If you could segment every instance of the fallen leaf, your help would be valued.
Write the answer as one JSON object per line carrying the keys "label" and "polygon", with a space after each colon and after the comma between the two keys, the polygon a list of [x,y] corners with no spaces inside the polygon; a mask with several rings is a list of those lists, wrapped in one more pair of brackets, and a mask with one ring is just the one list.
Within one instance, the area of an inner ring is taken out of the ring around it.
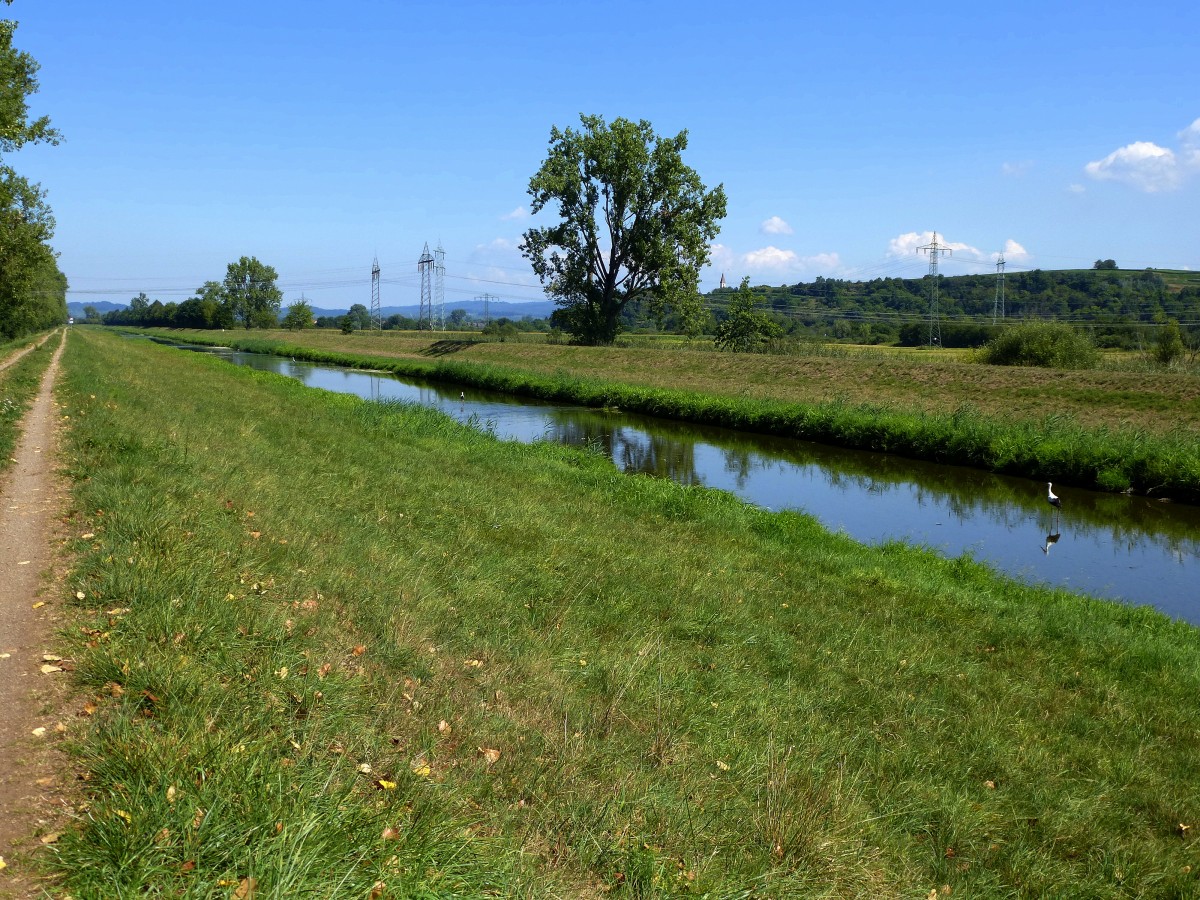
{"label": "fallen leaf", "polygon": [[232,895],[233,900],[251,900],[255,895],[257,884],[255,877],[247,877],[240,882],[237,888]]}
{"label": "fallen leaf", "polygon": [[115,815],[124,820],[128,824],[132,822],[132,817],[127,811],[120,809],[115,810]]}
{"label": "fallen leaf", "polygon": [[64,671],[61,667],[49,664],[43,664],[40,668],[41,674],[52,674]]}
{"label": "fallen leaf", "polygon": [[85,540],[89,540],[94,539],[95,535],[93,532],[89,532],[81,535],[81,539]]}
{"label": "fallen leaf", "polygon": [[465,665],[470,668],[478,668],[483,666],[483,661],[478,659],[473,658],[469,658],[464,661]]}
{"label": "fallen leaf", "polygon": [[986,788],[990,790],[995,789],[995,782],[991,780],[987,780],[984,784]]}
{"label": "fallen leaf", "polygon": [[373,886],[369,894],[369,900],[378,900],[383,896],[386,889],[386,882],[378,881]]}
{"label": "fallen leaf", "polygon": [[261,531],[250,531],[249,534],[252,538],[257,539],[261,538]]}
{"label": "fallen leaf", "polygon": [[352,655],[357,656],[363,655],[366,651],[365,645],[356,645],[352,650]]}
{"label": "fallen leaf", "polygon": [[388,825],[382,832],[382,838],[385,840],[396,840],[400,838],[401,834],[399,829]]}
{"label": "fallen leaf", "polygon": [[2,870],[7,867],[7,863],[4,861],[3,857],[0,857],[0,870]]}
{"label": "fallen leaf", "polygon": [[82,591],[78,591],[74,594],[77,600],[83,600],[86,598],[86,594]]}
{"label": "fallen leaf", "polygon": [[166,794],[167,803],[172,804],[175,802],[176,792],[176,788],[172,785],[168,787]]}
{"label": "fallen leaf", "polygon": [[719,760],[716,763],[717,768],[723,771],[729,771],[730,767],[726,762]]}
{"label": "fallen leaf", "polygon": [[362,774],[371,774],[373,770],[369,763],[363,763],[358,766],[358,772]]}
{"label": "fallen leaf", "polygon": [[61,838],[61,834],[57,832],[52,832],[42,835],[40,838],[40,842],[44,845],[48,845],[56,842]]}
{"label": "fallen leaf", "polygon": [[202,808],[198,808],[195,813],[192,824],[193,829],[198,829],[202,824],[206,814],[206,811]]}
{"label": "fallen leaf", "polygon": [[33,603],[31,607],[33,609],[37,609],[42,607],[46,605],[44,601],[38,601]]}
{"label": "fallen leaf", "polygon": [[195,869],[196,865],[195,860],[186,860],[180,867],[180,872],[185,873],[190,872]]}
{"label": "fallen leaf", "polygon": [[31,733],[36,737],[43,737],[46,732],[46,728],[40,726],[33,729]]}
{"label": "fallen leaf", "polygon": [[438,730],[441,734],[446,735],[452,733],[452,726],[445,720],[441,720],[438,725]]}
{"label": "fallen leaf", "polygon": [[388,791],[395,790],[397,786],[396,782],[383,779],[378,779],[375,783],[379,789]]}
{"label": "fallen leaf", "polygon": [[497,762],[501,756],[501,752],[499,749],[478,747],[480,753],[484,758],[486,762],[489,766]]}

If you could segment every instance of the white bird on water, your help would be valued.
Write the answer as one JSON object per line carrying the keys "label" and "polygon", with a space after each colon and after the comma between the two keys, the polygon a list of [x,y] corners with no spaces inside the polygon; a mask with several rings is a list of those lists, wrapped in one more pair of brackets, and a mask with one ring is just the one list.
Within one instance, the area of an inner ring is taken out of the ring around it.
{"label": "white bird on water", "polygon": [[1060,499],[1052,490],[1052,483],[1048,483],[1047,502],[1056,509],[1061,509],[1062,504]]}

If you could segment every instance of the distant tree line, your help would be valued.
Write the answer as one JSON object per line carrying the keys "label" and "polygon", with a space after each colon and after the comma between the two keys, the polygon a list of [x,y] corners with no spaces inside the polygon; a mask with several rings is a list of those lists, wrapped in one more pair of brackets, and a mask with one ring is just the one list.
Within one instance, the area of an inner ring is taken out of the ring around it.
{"label": "distant tree line", "polygon": [[180,303],[152,300],[142,293],[132,299],[128,308],[109,311],[100,318],[103,324],[207,329],[258,328],[278,328],[282,293],[276,285],[277,274],[273,267],[262,263],[254,257],[243,257],[228,265],[224,282],[208,281],[199,287],[193,297]]}
{"label": "distant tree line", "polygon": [[18,174],[8,162],[8,155],[26,145],[41,143],[58,144],[61,138],[46,116],[30,120],[27,99],[38,90],[37,73],[40,65],[29,55],[12,47],[17,22],[0,19],[0,191],[0,340],[10,340],[67,322],[66,294],[68,281],[57,266],[57,256],[50,245],[55,223],[41,187]]}
{"label": "distant tree line", "polygon": [[[1088,327],[1099,347],[1134,346],[1140,339],[1138,326],[1161,326],[1171,320],[1186,323],[1200,322],[1200,273],[1116,270],[1102,266],[1090,270],[1032,271],[1007,273],[1004,288],[1004,323],[1055,320]],[[930,286],[928,276],[914,279],[890,278],[856,281],[819,277],[811,282],[776,287],[764,285],[750,287],[757,308],[771,318],[787,337],[879,344],[925,345],[929,337]],[[980,346],[994,337],[997,329],[991,325],[996,296],[995,275],[938,276],[939,310],[943,346]],[[743,289],[719,289],[703,296],[710,319],[704,330],[712,334],[747,302],[738,296]],[[623,322],[628,331],[655,330],[657,323],[634,304]],[[1194,342],[1200,330],[1191,325],[1181,326]]]}

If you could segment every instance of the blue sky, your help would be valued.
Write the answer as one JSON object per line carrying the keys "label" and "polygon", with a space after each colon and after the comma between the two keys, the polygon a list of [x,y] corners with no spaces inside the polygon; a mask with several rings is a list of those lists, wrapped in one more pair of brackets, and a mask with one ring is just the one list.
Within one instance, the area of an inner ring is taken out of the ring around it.
{"label": "blue sky", "polygon": [[551,215],[529,216],[528,181],[545,157],[551,126],[577,125],[579,113],[649,120],[660,134],[690,133],[685,159],[708,185],[724,184],[730,204],[701,286],[719,281],[788,284],[817,277],[921,276],[929,263],[916,249],[937,234],[955,253],[940,264],[943,274],[995,271],[995,254],[1003,250],[1009,270],[1087,267],[1101,257],[1125,267],[1200,268],[1200,3],[1030,3],[945,5],[779,2],[545,2],[414,4],[377,0],[173,3],[18,0],[0,13],[20,22],[14,43],[42,64],[33,113],[48,114],[67,140],[60,146],[25,148],[9,161],[45,188],[59,224],[54,242],[74,300],[126,302],[140,291],[163,302],[184,300],[243,254],[275,266],[287,304],[303,296],[319,308],[369,303],[371,258],[381,261],[383,306],[418,303],[417,261],[425,243],[446,250],[446,306],[486,293],[510,301],[541,299],[540,287],[517,248],[523,231]]}

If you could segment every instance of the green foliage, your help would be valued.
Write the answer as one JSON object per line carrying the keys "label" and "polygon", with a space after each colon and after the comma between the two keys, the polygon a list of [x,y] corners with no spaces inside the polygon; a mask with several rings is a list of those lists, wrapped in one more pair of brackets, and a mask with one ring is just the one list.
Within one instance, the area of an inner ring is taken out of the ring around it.
{"label": "green foliage", "polygon": [[277,274],[273,267],[262,263],[254,257],[243,256],[237,262],[229,263],[223,285],[223,301],[233,319],[247,328],[273,328],[277,326],[282,293],[276,285]]}
{"label": "green foliage", "polygon": [[611,344],[619,333],[621,312],[631,301],[644,301],[651,316],[658,320],[673,310],[685,324],[699,312],[698,271],[709,259],[709,246],[725,213],[726,201],[723,186],[708,192],[695,171],[683,163],[681,153],[687,146],[686,130],[671,138],[656,135],[649,122],[618,118],[608,125],[602,117],[582,115],[582,130],[552,128],[549,155],[528,185],[534,214],[555,203],[559,223],[526,231],[521,249],[559,307],[552,318],[553,324],[589,344]]}
{"label": "green foliage", "polygon": [[1082,369],[1095,368],[1100,358],[1093,343],[1086,334],[1070,326],[1057,323],[1029,323],[1008,328],[984,347],[981,356],[983,362],[996,365],[1023,366],[1036,366],[1061,369]]}
{"label": "green foliage", "polygon": [[764,349],[768,341],[782,336],[782,328],[757,308],[757,298],[750,288],[748,278],[743,278],[737,293],[730,303],[727,318],[716,327],[715,344],[718,349],[736,352],[757,352]]}
{"label": "green foliage", "polygon": [[1171,319],[1159,329],[1154,350],[1154,356],[1157,362],[1164,366],[1170,366],[1179,360],[1186,353],[1178,321]]}
{"label": "green foliage", "polygon": [[[55,223],[41,186],[28,181],[5,162],[0,161],[0,339],[9,339],[42,330],[66,322],[66,280],[58,268],[55,255],[49,244],[54,232]],[[17,23],[0,19],[0,154],[10,153],[28,144],[46,143],[57,144],[61,135],[50,126],[47,116],[30,120],[28,98],[38,90],[37,72],[40,67],[31,56],[14,48],[12,42]]]}
{"label": "green foliage", "polygon": [[1101,260],[1097,259],[1093,265],[1093,269],[1100,270],[1116,270],[1118,267],[1114,259],[1107,259]]}
{"label": "green foliage", "polygon": [[289,305],[286,313],[281,323],[282,327],[291,330],[299,330],[313,327],[315,321],[311,306],[304,300],[299,300]]}

